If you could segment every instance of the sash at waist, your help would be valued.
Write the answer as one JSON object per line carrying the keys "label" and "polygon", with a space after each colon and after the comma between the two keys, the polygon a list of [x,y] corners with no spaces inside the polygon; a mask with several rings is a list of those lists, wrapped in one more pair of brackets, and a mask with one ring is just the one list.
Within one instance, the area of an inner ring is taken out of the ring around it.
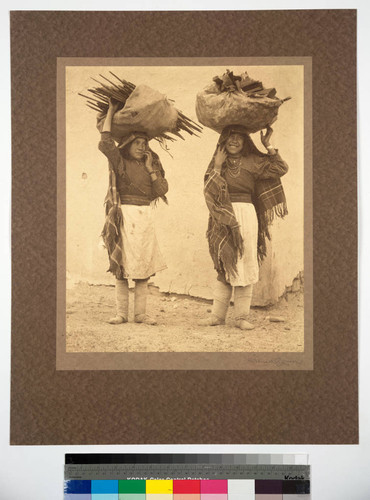
{"label": "sash at waist", "polygon": [[230,201],[233,203],[240,202],[248,203],[252,203],[252,197],[250,193],[235,193],[231,192],[230,194],[229,192],[230,197]]}
{"label": "sash at waist", "polygon": [[123,194],[125,195],[120,195],[122,205],[137,205],[139,206],[150,205],[151,202],[147,197],[143,196],[137,195]]}

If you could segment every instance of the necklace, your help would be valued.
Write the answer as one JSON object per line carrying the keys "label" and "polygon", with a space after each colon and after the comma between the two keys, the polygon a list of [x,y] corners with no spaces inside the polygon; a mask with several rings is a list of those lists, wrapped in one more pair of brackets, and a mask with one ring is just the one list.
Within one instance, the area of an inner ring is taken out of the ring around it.
{"label": "necklace", "polygon": [[228,157],[227,159],[227,163],[228,171],[229,175],[234,178],[238,177],[240,175],[241,161],[241,157],[236,158]]}

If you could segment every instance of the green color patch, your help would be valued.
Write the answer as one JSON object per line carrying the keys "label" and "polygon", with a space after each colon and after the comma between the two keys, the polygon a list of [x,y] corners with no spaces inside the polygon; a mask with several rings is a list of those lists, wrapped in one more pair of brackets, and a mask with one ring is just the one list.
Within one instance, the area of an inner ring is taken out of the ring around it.
{"label": "green color patch", "polygon": [[119,484],[118,485],[119,489],[119,493],[136,494],[145,494],[146,490],[146,481],[144,480],[119,480]]}

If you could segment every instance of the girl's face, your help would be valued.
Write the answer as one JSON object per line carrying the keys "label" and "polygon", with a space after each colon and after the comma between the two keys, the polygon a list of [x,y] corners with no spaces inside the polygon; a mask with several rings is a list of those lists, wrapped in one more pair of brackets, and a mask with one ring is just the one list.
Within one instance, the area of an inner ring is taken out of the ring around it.
{"label": "girl's face", "polygon": [[242,151],[244,143],[244,139],[243,135],[236,133],[232,133],[228,138],[225,145],[227,153],[231,155],[237,155]]}
{"label": "girl's face", "polygon": [[148,147],[148,141],[144,138],[137,137],[131,144],[128,151],[129,155],[132,159],[138,160],[142,160],[144,156],[144,153],[147,151]]}

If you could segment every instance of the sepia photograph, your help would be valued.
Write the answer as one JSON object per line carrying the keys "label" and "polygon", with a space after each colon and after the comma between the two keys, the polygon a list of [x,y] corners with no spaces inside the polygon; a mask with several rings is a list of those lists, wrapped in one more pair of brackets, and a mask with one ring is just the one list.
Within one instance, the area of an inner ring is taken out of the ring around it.
{"label": "sepia photograph", "polygon": [[[190,353],[245,353],[245,368],[255,367],[256,355],[272,355],[271,368],[279,368],[279,355],[286,353],[307,354],[310,331],[310,254],[310,108],[310,58],[219,59],[177,61],[102,60],[58,59],[58,190],[59,346],[65,353]],[[299,361],[291,366],[299,369]]]}
{"label": "sepia photograph", "polygon": [[221,444],[358,444],[357,227],[356,11],[193,11],[13,12],[11,17],[12,179],[12,249],[11,400],[10,442],[14,445]]}

